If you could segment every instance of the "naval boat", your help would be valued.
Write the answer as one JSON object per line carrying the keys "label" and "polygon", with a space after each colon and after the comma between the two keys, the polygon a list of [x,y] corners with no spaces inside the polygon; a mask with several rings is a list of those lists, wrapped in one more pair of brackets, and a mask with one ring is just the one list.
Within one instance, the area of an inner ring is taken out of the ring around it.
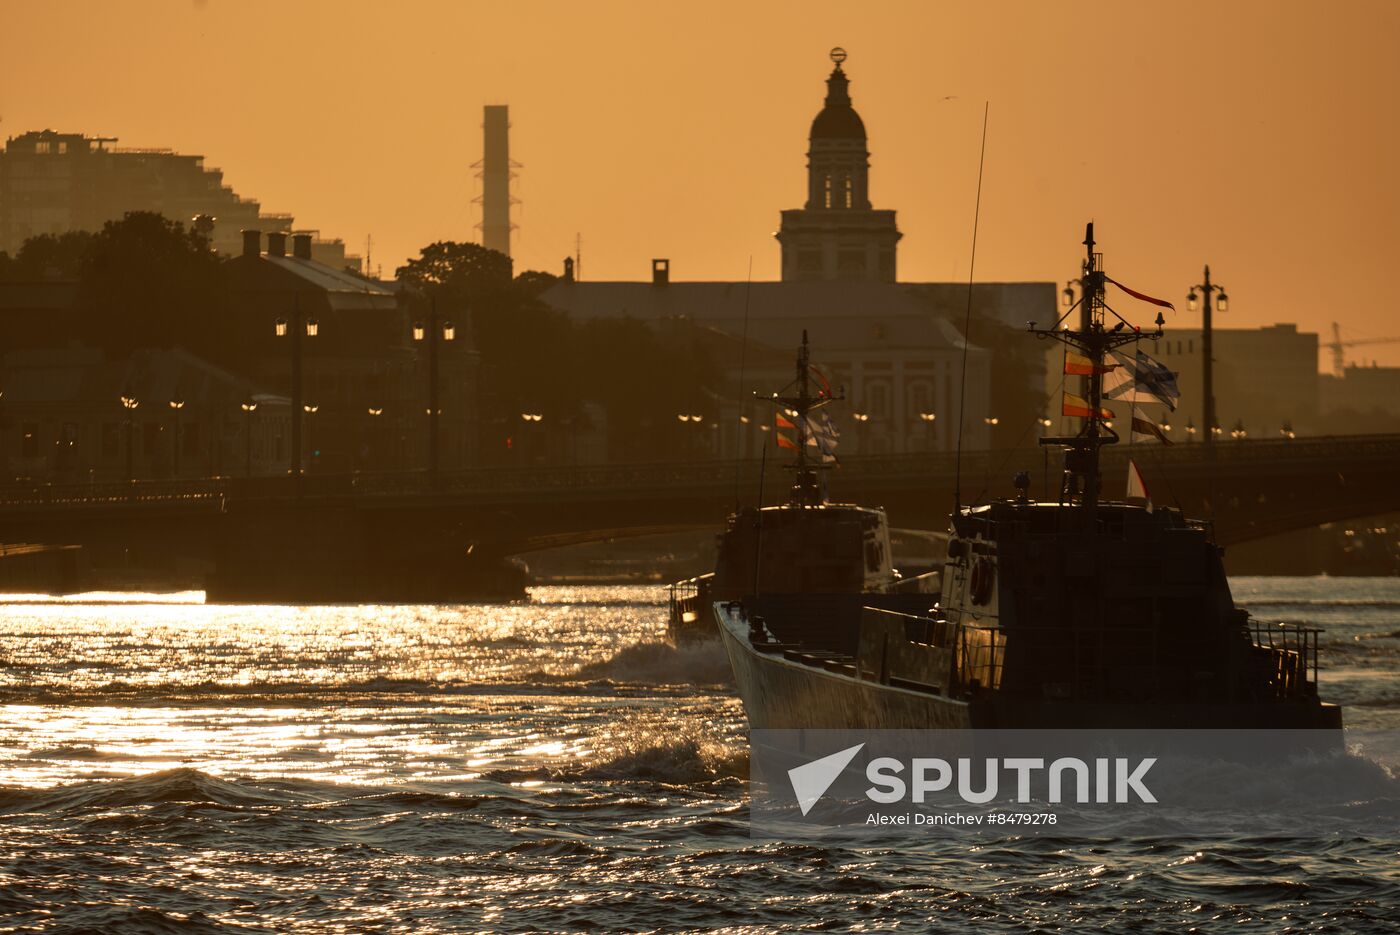
{"label": "naval boat", "polygon": [[888,519],[883,509],[829,500],[824,473],[835,466],[833,429],[819,412],[840,398],[811,365],[806,331],[797,353],[795,379],[781,391],[759,399],[775,405],[777,421],[775,435],[792,453],[793,483],[785,504],[742,508],[730,515],[718,538],[716,566],[712,572],[671,584],[667,636],[675,645],[712,640],[719,636],[713,606],[745,597],[779,600],[785,608],[801,609],[807,623],[857,614],[864,605],[918,613],[930,611],[937,598],[938,571],[903,578],[893,565]]}
{"label": "naval boat", "polygon": [[[1071,310],[1050,329],[1027,328],[1036,338],[1059,340],[1083,367],[1082,426],[1076,435],[1041,439],[1062,452],[1064,468],[1058,499],[1049,503],[1031,500],[1029,476],[1017,475],[1015,496],[979,506],[958,506],[953,514],[938,606],[928,613],[900,612],[866,603],[855,609],[827,604],[814,592],[716,597],[714,614],[750,724],[754,729],[971,728],[1090,729],[1308,728],[1340,731],[1341,709],[1319,700],[1317,628],[1259,623],[1235,605],[1210,525],[1135,497],[1115,502],[1100,498],[1101,446],[1118,442],[1104,399],[1104,376],[1119,366],[1105,360],[1115,348],[1162,335],[1160,311],[1155,332],[1144,332],[1121,319],[1106,327],[1102,254],[1095,253],[1091,223],[1080,285],[1078,327],[1067,324]],[[1141,374],[1134,374],[1128,401],[1134,403]]]}

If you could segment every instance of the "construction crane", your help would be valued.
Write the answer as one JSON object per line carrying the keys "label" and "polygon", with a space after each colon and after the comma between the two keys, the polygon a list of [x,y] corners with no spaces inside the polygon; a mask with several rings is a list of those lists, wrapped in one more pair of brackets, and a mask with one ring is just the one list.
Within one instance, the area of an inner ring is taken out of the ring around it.
{"label": "construction crane", "polygon": [[1334,374],[1339,378],[1344,376],[1345,363],[1344,358],[1344,348],[1365,345],[1392,343],[1400,343],[1400,337],[1384,337],[1357,339],[1345,341],[1341,339],[1339,323],[1333,322],[1332,327],[1333,340],[1323,346],[1330,349],[1332,354]]}

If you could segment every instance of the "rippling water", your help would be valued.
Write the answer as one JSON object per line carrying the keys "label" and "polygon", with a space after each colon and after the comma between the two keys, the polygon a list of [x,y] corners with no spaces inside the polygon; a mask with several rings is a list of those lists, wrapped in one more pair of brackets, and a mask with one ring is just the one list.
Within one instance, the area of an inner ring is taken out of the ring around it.
{"label": "rippling water", "polygon": [[[95,599],[11,604],[0,631],[0,932],[374,932],[736,929],[740,930],[940,928],[988,931],[1392,931],[1400,919],[1400,841],[1362,837],[1082,840],[1046,837],[934,839],[885,847],[791,845],[750,839],[747,826],[745,723],[718,647],[678,651],[658,644],[666,610],[655,588],[546,588],[527,606],[204,607],[198,594],[116,603]],[[1236,579],[1236,598],[1258,617],[1323,625],[1323,695],[1346,705],[1349,726],[1400,730],[1400,579]]]}

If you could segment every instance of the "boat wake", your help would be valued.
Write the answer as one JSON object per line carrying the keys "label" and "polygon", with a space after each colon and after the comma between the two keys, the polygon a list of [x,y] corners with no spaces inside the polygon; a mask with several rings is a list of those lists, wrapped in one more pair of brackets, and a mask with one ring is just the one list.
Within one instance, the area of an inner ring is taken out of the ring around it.
{"label": "boat wake", "polygon": [[659,684],[733,685],[732,671],[722,645],[716,640],[677,646],[660,642],[644,642],[623,648],[609,659],[580,667],[572,677],[585,680],[603,680]]}

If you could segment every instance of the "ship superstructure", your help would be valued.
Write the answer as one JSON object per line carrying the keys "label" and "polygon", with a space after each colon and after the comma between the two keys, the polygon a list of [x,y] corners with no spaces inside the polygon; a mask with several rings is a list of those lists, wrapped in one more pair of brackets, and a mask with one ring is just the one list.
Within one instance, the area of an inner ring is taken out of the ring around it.
{"label": "ship superstructure", "polygon": [[[837,620],[773,612],[772,602],[733,600],[715,605],[720,628],[752,727],[905,728],[976,726],[1028,728],[1340,728],[1340,709],[1317,698],[1317,629],[1259,624],[1234,606],[1219,549],[1206,524],[1149,503],[1106,500],[1101,494],[1100,450],[1120,440],[1104,403],[1103,376],[1118,368],[1112,350],[1161,333],[1140,331],[1104,303],[1105,272],[1088,226],[1077,326],[1066,323],[1074,308],[1050,329],[1028,328],[1036,338],[1061,340],[1083,365],[1084,384],[1073,408],[1083,410],[1079,432],[1041,440],[1063,453],[1064,469],[1057,500],[1036,502],[1029,497],[1029,477],[1018,475],[1016,496],[982,505],[955,508],[938,606],[933,613],[912,615],[866,606]],[[1131,374],[1126,400],[1131,406],[1139,377]]]}
{"label": "ship superstructure", "polygon": [[782,434],[784,449],[793,451],[792,461],[785,466],[794,475],[787,501],[779,505],[742,508],[730,515],[717,543],[717,558],[714,572],[673,584],[668,635],[675,642],[714,638],[717,634],[712,608],[715,602],[743,599],[771,606],[804,606],[857,612],[863,602],[921,612],[933,607],[938,573],[902,580],[893,565],[887,516],[882,509],[831,501],[826,494],[825,472],[834,466],[834,433],[821,410],[843,398],[826,384],[812,365],[805,330],[797,354],[794,380],[780,392],[759,398],[775,406],[775,436]]}

